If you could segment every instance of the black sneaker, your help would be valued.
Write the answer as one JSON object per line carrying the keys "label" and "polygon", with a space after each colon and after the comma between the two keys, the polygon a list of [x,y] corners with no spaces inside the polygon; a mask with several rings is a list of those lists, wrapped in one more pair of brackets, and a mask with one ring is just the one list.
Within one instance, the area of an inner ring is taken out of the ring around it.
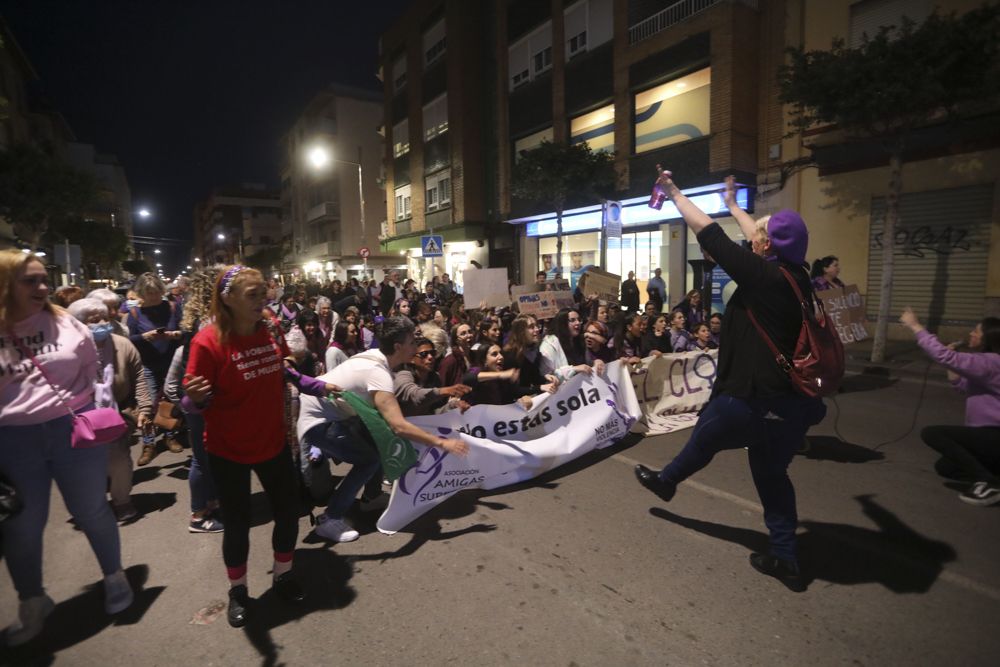
{"label": "black sneaker", "polygon": [[988,482],[980,481],[974,483],[969,489],[959,495],[960,500],[969,504],[981,506],[988,506],[1000,503],[1000,488],[990,485]]}
{"label": "black sneaker", "polygon": [[238,628],[244,626],[248,617],[248,609],[250,601],[246,585],[238,585],[230,588],[229,595],[229,602],[227,616],[228,621],[231,627]]}
{"label": "black sneaker", "polygon": [[654,493],[664,501],[669,502],[675,494],[676,490],[676,485],[663,481],[657,472],[643,465],[639,464],[634,469],[635,475],[641,485]]}
{"label": "black sneaker", "polygon": [[793,592],[804,592],[808,584],[797,563],[780,559],[772,555],[767,554],[753,553],[749,558],[751,565],[759,572],[777,579]]}

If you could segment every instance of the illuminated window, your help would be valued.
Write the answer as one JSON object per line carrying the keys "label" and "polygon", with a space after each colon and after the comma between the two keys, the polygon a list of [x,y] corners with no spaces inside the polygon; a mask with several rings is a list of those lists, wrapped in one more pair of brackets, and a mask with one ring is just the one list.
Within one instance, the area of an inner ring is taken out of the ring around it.
{"label": "illuminated window", "polygon": [[571,119],[571,144],[587,143],[593,151],[614,151],[614,105],[611,104],[592,112]]}
{"label": "illuminated window", "polygon": [[635,152],[639,153],[709,135],[710,127],[710,94],[711,68],[706,68],[635,95]]}
{"label": "illuminated window", "polygon": [[450,172],[445,170],[426,177],[426,210],[432,211],[450,204],[451,200],[450,181]]}
{"label": "illuminated window", "polygon": [[394,157],[399,157],[409,152],[410,148],[408,125],[408,120],[405,119],[394,126],[392,131],[393,151]]}
{"label": "illuminated window", "polygon": [[515,140],[514,147],[514,155],[515,161],[520,159],[522,151],[528,151],[539,146],[544,139],[552,143],[553,137],[553,129],[550,127],[543,130]]}
{"label": "illuminated window", "polygon": [[423,107],[423,115],[424,140],[427,141],[441,134],[445,133],[448,129],[447,94],[443,94]]}
{"label": "illuminated window", "polygon": [[395,189],[395,214],[396,220],[401,220],[411,216],[411,187],[409,184]]}

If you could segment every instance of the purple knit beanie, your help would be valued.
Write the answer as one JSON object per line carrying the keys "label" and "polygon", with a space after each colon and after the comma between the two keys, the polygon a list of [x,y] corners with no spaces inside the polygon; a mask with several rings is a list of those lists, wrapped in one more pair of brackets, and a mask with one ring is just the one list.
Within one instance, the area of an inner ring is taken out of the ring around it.
{"label": "purple knit beanie", "polygon": [[771,215],[767,225],[767,234],[770,239],[772,249],[779,259],[799,265],[804,264],[808,245],[808,232],[804,221],[798,212],[788,209],[783,209]]}

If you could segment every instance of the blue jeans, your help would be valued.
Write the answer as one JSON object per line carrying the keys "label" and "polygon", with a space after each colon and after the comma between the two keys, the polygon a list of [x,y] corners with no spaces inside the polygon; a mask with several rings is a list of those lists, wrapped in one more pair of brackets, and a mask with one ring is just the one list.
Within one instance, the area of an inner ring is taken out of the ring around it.
{"label": "blue jeans", "polygon": [[189,443],[192,451],[189,475],[189,485],[191,497],[191,509],[192,513],[203,511],[207,508],[209,502],[217,500],[218,496],[213,478],[210,473],[208,460],[204,446],[204,418],[201,414],[184,412],[185,421],[188,426]]}
{"label": "blue jeans", "polygon": [[827,410],[821,400],[795,395],[790,395],[766,399],[743,399],[721,395],[711,400],[701,414],[690,439],[680,453],[660,473],[660,479],[676,485],[708,465],[717,452],[747,446],[751,473],[764,510],[764,519],[770,534],[770,549],[773,556],[796,562],[796,542],[797,514],[794,488],[787,474],[787,469],[796,451],[801,445],[809,427],[821,421]]}
{"label": "blue jeans", "polygon": [[7,567],[20,598],[25,599],[43,594],[42,572],[43,534],[48,517],[52,480],[56,482],[68,510],[89,541],[105,576],[121,569],[120,539],[116,519],[105,497],[108,463],[108,445],[84,449],[73,449],[70,444],[72,420],[68,415],[41,424],[29,426],[0,426],[0,469],[16,487],[24,500],[24,510],[18,515],[0,524],[2,532]]}
{"label": "blue jeans", "polygon": [[306,433],[304,439],[307,445],[318,447],[326,456],[353,464],[351,469],[331,496],[326,511],[327,517],[338,519],[343,518],[355,499],[358,493],[365,485],[382,467],[377,449],[367,429],[357,416],[346,420],[317,425]]}

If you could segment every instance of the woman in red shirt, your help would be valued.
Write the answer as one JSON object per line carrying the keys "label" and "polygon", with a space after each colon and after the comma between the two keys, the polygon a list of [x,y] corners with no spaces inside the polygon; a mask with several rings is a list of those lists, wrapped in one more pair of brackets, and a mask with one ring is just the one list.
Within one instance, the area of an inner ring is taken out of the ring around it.
{"label": "woman in red shirt", "polygon": [[291,575],[293,549],[297,540],[298,516],[295,472],[290,451],[285,444],[283,391],[286,378],[296,384],[301,392],[318,396],[334,390],[333,386],[299,374],[283,363],[289,352],[279,333],[267,327],[262,315],[266,302],[266,285],[259,271],[235,265],[220,273],[211,307],[213,324],[203,327],[192,340],[185,381],[185,410],[202,412],[205,422],[204,443],[225,516],[223,555],[230,582],[228,621],[235,628],[246,623],[249,601],[246,578],[251,517],[250,496],[250,473],[255,471],[273,510],[274,590],[284,600],[299,602],[305,595]]}

